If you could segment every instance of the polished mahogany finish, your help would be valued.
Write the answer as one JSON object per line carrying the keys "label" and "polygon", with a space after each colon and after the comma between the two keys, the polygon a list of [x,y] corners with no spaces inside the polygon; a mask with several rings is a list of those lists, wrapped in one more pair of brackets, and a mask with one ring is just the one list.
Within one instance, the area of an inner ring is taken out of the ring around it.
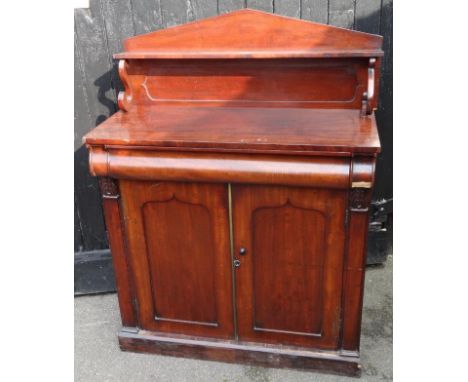
{"label": "polished mahogany finish", "polygon": [[377,104],[382,37],[248,10],[240,11],[127,39],[124,52],[117,55],[124,91],[119,94],[119,111],[84,137],[90,152],[90,172],[99,178],[114,265],[123,327],[119,335],[120,347],[125,350],[279,367],[325,370],[346,374],[359,374],[359,343],[363,295],[368,216],[376,158],[380,145],[373,111]]}
{"label": "polished mahogany finish", "polygon": [[349,155],[355,152],[372,154],[381,150],[374,115],[364,118],[360,117],[359,110],[283,108],[257,108],[197,107],[155,107],[145,112],[143,108],[128,113],[118,112],[90,132],[86,137],[86,143],[91,145],[122,146],[149,146],[153,148],[187,150],[199,149],[215,151],[271,152],[289,154],[299,152],[320,152],[323,156],[331,152]]}
{"label": "polished mahogany finish", "polygon": [[382,37],[323,25],[270,14],[250,9],[244,9],[199,21],[127,39],[124,43],[124,52],[114,55],[118,59],[145,59],[154,58],[158,59],[217,58],[288,58],[305,57],[309,58],[326,57],[378,57],[383,55],[382,46]]}
{"label": "polished mahogany finish", "polygon": [[135,282],[139,310],[138,315],[140,326],[148,330],[189,334],[211,337],[232,338],[233,334],[232,290],[227,185],[198,183],[140,182],[121,180],[120,185],[122,200],[123,218],[126,222],[128,247],[133,271],[137,276]]}
{"label": "polished mahogany finish", "polygon": [[317,156],[312,160],[306,157],[296,156],[244,155],[227,153],[222,156],[212,153],[201,153],[195,152],[185,153],[142,150],[114,149],[109,149],[105,151],[93,151],[91,158],[91,171],[93,175],[127,179],[144,180],[169,180],[238,183],[249,183],[253,181],[259,184],[284,184],[322,188],[347,188],[349,183],[350,158],[344,157]]}
{"label": "polished mahogany finish", "polygon": [[[345,237],[345,214],[347,202],[347,192],[342,190],[337,191],[277,186],[235,185],[233,191],[234,255],[241,262],[236,274],[236,288],[239,339],[247,341],[305,346],[326,349],[335,349],[339,346],[343,260]],[[241,248],[246,248],[246,255],[241,258],[237,254]]]}
{"label": "polished mahogany finish", "polygon": [[301,59],[268,59],[259,61],[254,59],[216,60],[193,59],[189,60],[133,60],[121,61],[120,71],[126,90],[126,96],[121,98],[120,108],[127,111],[136,106],[153,105],[153,106],[168,105],[178,106],[196,103],[201,106],[224,106],[228,101],[230,107],[270,107],[335,108],[361,108],[362,94],[368,89],[368,71],[372,60],[365,58],[343,58],[335,59],[323,58],[319,60]]}

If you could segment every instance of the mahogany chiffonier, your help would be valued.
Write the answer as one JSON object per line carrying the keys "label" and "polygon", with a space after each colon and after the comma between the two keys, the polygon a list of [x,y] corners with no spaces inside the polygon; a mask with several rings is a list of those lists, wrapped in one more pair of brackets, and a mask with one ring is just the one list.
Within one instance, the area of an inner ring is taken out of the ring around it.
{"label": "mahogany chiffonier", "polygon": [[360,373],[359,348],[368,219],[376,156],[380,148],[374,113],[377,103],[382,37],[246,9],[126,39],[123,52],[115,55],[124,89],[118,96],[119,111],[83,138],[90,151],[90,172],[99,177],[106,223],[115,270],[122,324],[118,339],[123,350],[271,366],[326,370],[355,375]]}

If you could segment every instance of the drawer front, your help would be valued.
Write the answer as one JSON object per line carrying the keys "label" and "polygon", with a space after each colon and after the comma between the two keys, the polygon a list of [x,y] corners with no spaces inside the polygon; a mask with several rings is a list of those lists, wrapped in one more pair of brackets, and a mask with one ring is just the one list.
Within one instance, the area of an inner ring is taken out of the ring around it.
{"label": "drawer front", "polygon": [[95,174],[121,179],[145,180],[152,181],[212,182],[221,183],[279,185],[303,186],[316,188],[347,189],[349,185],[350,157],[314,156],[249,155],[226,153],[195,153],[113,149],[97,154],[93,154],[91,158],[91,167]]}
{"label": "drawer front", "polygon": [[337,349],[339,344],[343,264],[345,245],[345,214],[347,195],[346,191],[326,190],[273,186],[240,186],[232,186],[234,237],[234,254],[237,265],[235,269],[238,332],[240,340],[306,346],[327,349]]}
{"label": "drawer front", "polygon": [[227,185],[216,184],[126,181],[120,181],[124,221],[127,235],[129,254],[138,304],[138,312],[140,324],[143,329],[161,332],[223,338],[233,338],[232,270],[230,253]]}

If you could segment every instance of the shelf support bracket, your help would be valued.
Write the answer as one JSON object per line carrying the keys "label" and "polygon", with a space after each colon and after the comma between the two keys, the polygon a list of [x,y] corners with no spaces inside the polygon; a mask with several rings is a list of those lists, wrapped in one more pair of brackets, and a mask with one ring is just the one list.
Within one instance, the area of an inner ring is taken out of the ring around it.
{"label": "shelf support bracket", "polygon": [[361,111],[361,116],[363,117],[372,113],[372,104],[374,100],[375,88],[375,70],[376,58],[369,58],[368,75],[368,80],[367,91],[363,93]]}
{"label": "shelf support bracket", "polygon": [[132,101],[133,96],[132,95],[132,90],[129,84],[128,75],[127,68],[128,70],[128,65],[126,60],[120,60],[118,64],[118,73],[124,87],[124,91],[120,91],[118,94],[118,103],[119,109],[125,112],[129,110],[129,107]]}

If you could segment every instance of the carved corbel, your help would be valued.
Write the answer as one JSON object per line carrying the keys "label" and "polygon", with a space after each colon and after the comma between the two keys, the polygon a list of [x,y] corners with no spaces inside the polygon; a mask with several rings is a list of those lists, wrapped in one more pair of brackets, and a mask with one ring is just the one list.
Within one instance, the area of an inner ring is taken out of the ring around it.
{"label": "carved corbel", "polygon": [[103,199],[118,199],[119,197],[119,193],[117,183],[114,179],[107,177],[99,177],[99,182],[101,193]]}
{"label": "carved corbel", "polygon": [[351,182],[350,186],[349,205],[350,212],[368,212],[371,200],[372,189],[374,177],[375,157],[354,157],[352,163]]}
{"label": "carved corbel", "polygon": [[368,210],[368,204],[367,200],[368,198],[369,190],[370,189],[358,187],[360,188],[352,188],[350,194],[350,211],[355,212],[367,212]]}
{"label": "carved corbel", "polygon": [[124,91],[120,91],[118,95],[118,105],[121,111],[128,111],[130,105],[132,101],[132,91],[128,81],[128,75],[127,70],[128,64],[126,60],[120,60],[118,66],[118,73],[124,87]]}

